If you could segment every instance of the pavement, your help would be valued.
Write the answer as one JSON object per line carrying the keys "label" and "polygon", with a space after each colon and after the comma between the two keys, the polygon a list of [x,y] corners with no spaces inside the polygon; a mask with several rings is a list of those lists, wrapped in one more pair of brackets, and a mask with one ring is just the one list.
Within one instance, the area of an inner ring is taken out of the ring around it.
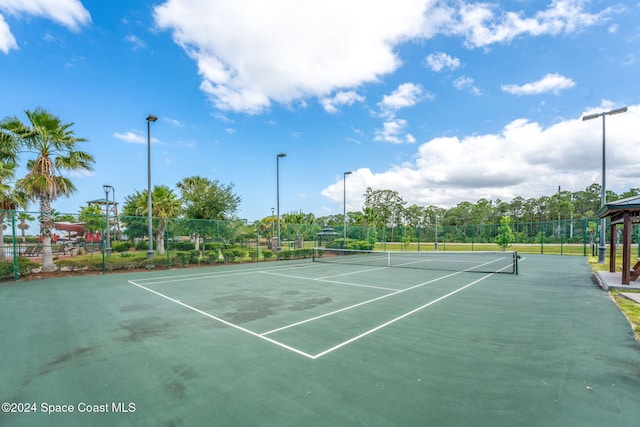
{"label": "pavement", "polygon": [[604,290],[621,290],[640,291],[640,280],[636,281],[630,281],[629,285],[622,284],[622,272],[613,272],[615,273],[601,271],[597,273],[597,278],[599,279],[600,285]]}

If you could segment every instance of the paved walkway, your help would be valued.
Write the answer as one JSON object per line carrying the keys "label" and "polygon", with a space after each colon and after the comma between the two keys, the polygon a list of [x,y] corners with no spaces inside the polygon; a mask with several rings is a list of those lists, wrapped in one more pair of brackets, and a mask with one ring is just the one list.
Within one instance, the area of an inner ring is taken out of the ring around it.
{"label": "paved walkway", "polygon": [[601,271],[597,273],[599,279],[601,287],[606,290],[640,290],[640,281],[631,281],[629,285],[622,285],[622,273],[618,272],[614,273]]}
{"label": "paved walkway", "polygon": [[640,293],[620,292],[619,295],[621,295],[628,299],[635,301],[636,303],[640,303]]}

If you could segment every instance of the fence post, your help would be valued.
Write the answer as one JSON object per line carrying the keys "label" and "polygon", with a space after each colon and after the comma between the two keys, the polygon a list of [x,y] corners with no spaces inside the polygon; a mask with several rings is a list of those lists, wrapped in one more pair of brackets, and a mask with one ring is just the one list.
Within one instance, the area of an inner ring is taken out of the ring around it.
{"label": "fence post", "polygon": [[103,219],[101,219],[101,246],[102,266],[102,274],[105,274],[106,269],[105,258],[105,240],[104,238],[105,224]]}
{"label": "fence post", "polygon": [[169,270],[171,265],[170,257],[169,244],[168,222],[167,221],[167,226],[165,229],[165,251],[167,255],[166,262],[167,270]]}
{"label": "fence post", "polygon": [[587,219],[585,219],[587,218],[583,219],[583,256],[587,256]]}
{"label": "fence post", "polygon": [[17,246],[16,223],[16,219],[15,210],[12,210],[12,233],[13,237],[12,241],[13,249],[13,265],[14,281],[17,281],[19,277],[19,273],[18,254]]}

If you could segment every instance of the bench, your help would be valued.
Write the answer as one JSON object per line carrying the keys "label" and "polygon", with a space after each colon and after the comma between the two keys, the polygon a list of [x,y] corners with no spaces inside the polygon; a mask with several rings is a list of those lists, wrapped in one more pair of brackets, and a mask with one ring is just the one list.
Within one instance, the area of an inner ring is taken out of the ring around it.
{"label": "bench", "polygon": [[21,255],[23,256],[34,257],[40,256],[42,252],[42,247],[40,246],[27,246]]}
{"label": "bench", "polygon": [[632,268],[630,274],[630,281],[634,281],[640,277],[640,258],[636,258],[636,262],[634,266]]}

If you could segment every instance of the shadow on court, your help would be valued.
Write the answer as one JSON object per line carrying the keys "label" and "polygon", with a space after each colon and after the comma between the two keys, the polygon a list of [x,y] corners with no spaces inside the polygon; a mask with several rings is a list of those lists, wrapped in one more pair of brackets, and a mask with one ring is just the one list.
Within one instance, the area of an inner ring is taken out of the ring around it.
{"label": "shadow on court", "polygon": [[519,275],[441,272],[296,262],[279,262],[122,275],[74,277],[0,285],[2,364],[0,368],[0,426],[76,426],[311,425],[423,426],[427,425],[630,426],[640,423],[640,349],[627,322],[606,293],[593,285],[590,268],[583,257],[528,255],[520,262]]}

